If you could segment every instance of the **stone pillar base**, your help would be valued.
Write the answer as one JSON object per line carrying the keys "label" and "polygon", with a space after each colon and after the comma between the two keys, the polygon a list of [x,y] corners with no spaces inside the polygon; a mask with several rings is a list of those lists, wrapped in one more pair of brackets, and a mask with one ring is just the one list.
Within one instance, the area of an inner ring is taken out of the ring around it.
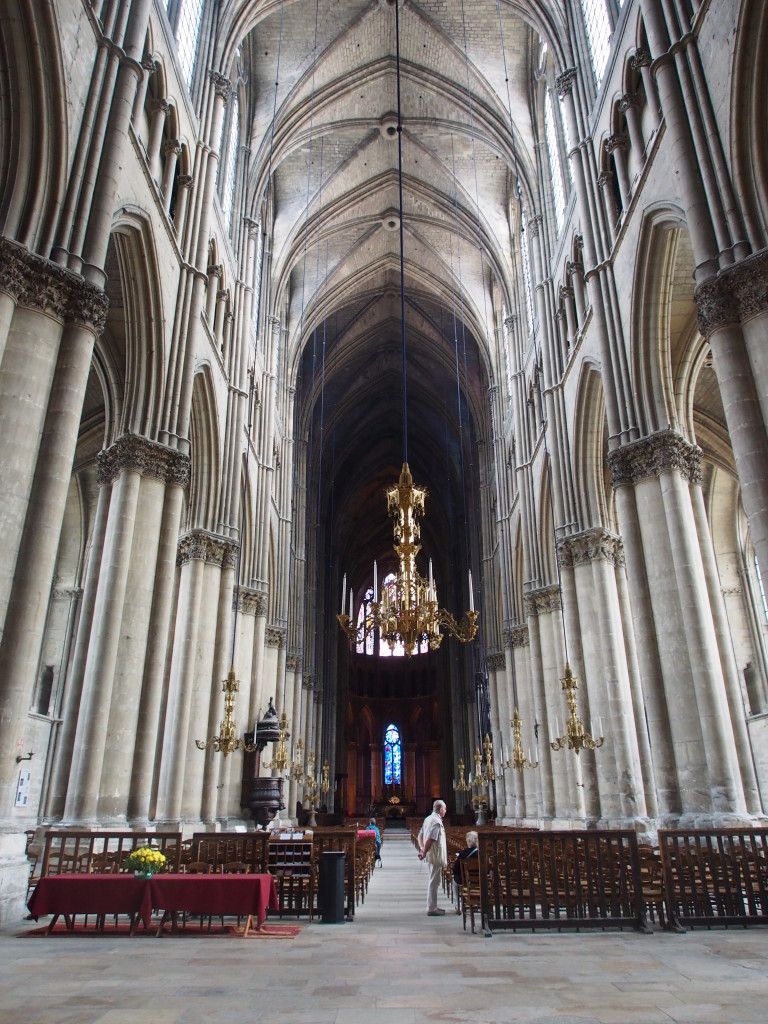
{"label": "stone pillar base", "polygon": [[22,832],[0,834],[0,927],[17,924],[27,916],[26,895],[30,869],[30,864],[25,853],[26,845],[26,835]]}

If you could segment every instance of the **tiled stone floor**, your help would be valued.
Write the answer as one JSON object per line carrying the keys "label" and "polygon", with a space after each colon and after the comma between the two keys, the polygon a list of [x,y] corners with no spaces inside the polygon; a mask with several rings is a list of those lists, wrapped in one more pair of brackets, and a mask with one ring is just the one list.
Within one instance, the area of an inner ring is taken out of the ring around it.
{"label": "tiled stone floor", "polygon": [[429,919],[425,912],[425,872],[408,840],[391,837],[384,842],[384,867],[376,871],[366,900],[353,923],[308,925],[292,940],[184,937],[17,938],[35,925],[25,922],[0,932],[0,1024],[241,1024],[264,1021],[303,1024],[421,1024],[425,1022],[529,1022],[551,1024],[764,1024],[768,1019],[768,929],[695,931],[684,935],[621,933],[471,935],[441,896],[447,915]]}

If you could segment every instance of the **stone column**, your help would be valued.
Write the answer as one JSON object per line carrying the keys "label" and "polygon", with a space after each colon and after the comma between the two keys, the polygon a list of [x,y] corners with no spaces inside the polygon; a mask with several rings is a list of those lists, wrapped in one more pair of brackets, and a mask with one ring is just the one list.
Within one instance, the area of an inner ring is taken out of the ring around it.
{"label": "stone column", "polygon": [[173,189],[173,185],[178,159],[182,150],[181,143],[177,138],[166,142],[163,147],[164,162],[161,189],[164,210],[168,215]]}
{"label": "stone column", "polygon": [[563,540],[559,547],[561,566],[573,573],[580,612],[584,673],[582,694],[588,695],[588,703],[582,698],[579,712],[586,728],[595,740],[605,735],[604,745],[594,755],[596,780],[600,795],[599,812],[608,827],[632,827],[637,819],[645,818],[646,812],[627,661],[616,581],[616,564],[624,559],[619,539],[599,528]]}
{"label": "stone column", "polygon": [[[112,689],[104,747],[108,753],[100,783],[96,814],[99,821],[124,820],[129,816],[130,793],[135,787],[134,770],[142,706],[146,702],[142,687],[147,677],[146,669],[154,656],[150,646],[153,608],[158,573],[163,567],[160,560],[166,486],[166,480],[180,469],[183,477],[188,467],[177,453],[145,438],[130,434],[122,437],[99,457],[101,477],[105,482],[114,481],[123,473],[135,473],[140,477],[134,521],[125,525],[126,536],[130,531],[129,561],[113,678],[102,677],[100,687]],[[94,628],[99,629],[99,622],[95,619]]]}
{"label": "stone column", "polygon": [[165,449],[167,461],[165,469],[165,494],[155,570],[152,612],[148,632],[147,650],[136,734],[134,757],[131,775],[128,814],[130,820],[137,825],[146,823],[154,812],[153,797],[157,780],[157,762],[158,740],[162,727],[162,709],[167,655],[177,576],[176,565],[179,531],[184,491],[189,484],[190,458],[172,449]]}
{"label": "stone column", "polygon": [[104,770],[109,718],[132,549],[132,545],[141,478],[136,468],[126,468],[113,482],[89,648],[84,674],[82,699],[75,742],[80,756],[78,771],[70,776],[65,813],[66,819],[84,822],[97,821],[98,801]]}
{"label": "stone column", "polygon": [[200,530],[186,535],[179,542],[177,560],[179,571],[179,582],[164,729],[156,812],[157,820],[175,824],[180,820],[189,728],[190,709],[203,591],[204,571],[208,537]]}
{"label": "stone column", "polygon": [[187,174],[179,175],[176,199],[176,203],[173,215],[174,228],[177,239],[181,242],[184,234],[189,206],[190,196],[194,183],[194,179],[192,175]]}
{"label": "stone column", "polygon": [[[647,581],[664,692],[663,712],[669,722],[659,737],[662,752],[665,733],[669,729],[678,790],[668,801],[690,820],[710,822],[721,813],[745,813],[744,796],[740,782],[719,654],[691,499],[691,488],[700,484],[700,450],[672,431],[663,431],[608,454],[615,489],[634,486],[639,535],[626,552],[643,560],[628,572],[631,589],[637,576],[641,585],[637,603],[641,608],[644,600],[642,581]],[[651,740],[656,748],[656,738],[652,731]],[[639,541],[640,551],[633,550]]]}
{"label": "stone column", "polygon": [[629,148],[629,139],[625,133],[615,133],[606,138],[604,144],[605,152],[609,155],[613,155],[617,173],[624,216],[627,212],[631,201],[631,187],[629,178],[627,153]]}
{"label": "stone column", "polygon": [[748,518],[759,565],[765,574],[768,563],[768,435],[765,428],[768,418],[768,369],[764,341],[768,312],[764,282],[768,269],[768,252],[764,251],[745,260],[696,289],[699,331],[709,340],[740,483],[742,500]]}
{"label": "stone column", "polygon": [[147,144],[147,154],[150,173],[153,179],[158,180],[161,167],[161,142],[166,120],[171,107],[166,98],[153,100],[151,104],[151,115],[149,133]]}

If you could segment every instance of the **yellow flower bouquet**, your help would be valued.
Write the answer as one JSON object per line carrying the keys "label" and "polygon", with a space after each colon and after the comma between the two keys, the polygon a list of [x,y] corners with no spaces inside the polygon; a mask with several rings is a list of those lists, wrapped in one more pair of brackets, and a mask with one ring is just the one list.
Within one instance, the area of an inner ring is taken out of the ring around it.
{"label": "yellow flower bouquet", "polygon": [[162,870],[167,859],[162,852],[149,846],[144,846],[134,849],[126,858],[124,864],[125,870],[139,877],[149,877],[153,874]]}

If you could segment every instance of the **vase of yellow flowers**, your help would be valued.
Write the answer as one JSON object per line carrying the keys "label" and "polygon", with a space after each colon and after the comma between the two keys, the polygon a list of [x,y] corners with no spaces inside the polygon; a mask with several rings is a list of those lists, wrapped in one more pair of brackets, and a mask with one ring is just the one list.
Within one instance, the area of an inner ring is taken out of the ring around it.
{"label": "vase of yellow flowers", "polygon": [[135,849],[129,854],[124,863],[125,870],[133,873],[135,878],[151,878],[152,874],[162,870],[167,860],[160,850],[148,846],[144,846]]}

